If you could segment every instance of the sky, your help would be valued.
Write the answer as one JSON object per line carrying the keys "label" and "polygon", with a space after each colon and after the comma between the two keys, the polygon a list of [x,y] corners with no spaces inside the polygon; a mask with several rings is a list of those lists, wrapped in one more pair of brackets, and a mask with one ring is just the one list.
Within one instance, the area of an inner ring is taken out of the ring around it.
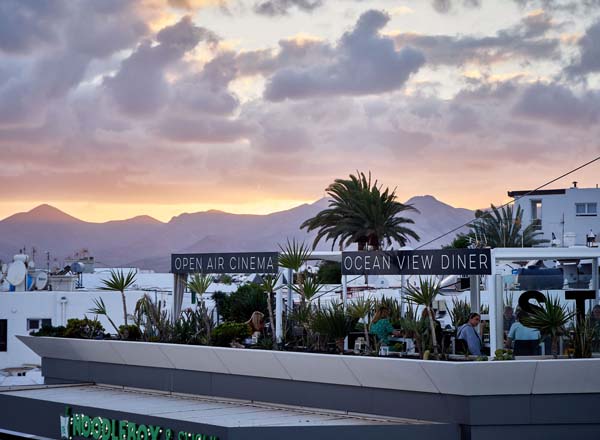
{"label": "sky", "polygon": [[[358,171],[370,172],[381,184],[395,188],[400,201],[427,193],[456,207],[481,208],[507,200],[507,190],[531,189],[600,154],[600,0],[103,0],[1,0],[0,11],[0,219],[46,202],[86,221],[103,221],[145,214],[164,221],[179,213],[215,209],[238,213],[269,213],[321,198],[332,181]],[[581,188],[600,184],[598,163],[552,186],[567,187],[575,179]]]}

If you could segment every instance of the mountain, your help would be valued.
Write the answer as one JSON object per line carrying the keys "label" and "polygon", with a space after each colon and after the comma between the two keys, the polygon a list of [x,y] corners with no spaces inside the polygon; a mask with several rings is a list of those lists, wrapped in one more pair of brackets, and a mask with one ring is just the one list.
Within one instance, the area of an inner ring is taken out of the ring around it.
{"label": "mountain", "polygon": [[[288,210],[262,215],[234,214],[213,210],[202,212],[180,214],[165,223],[148,216],[140,216],[125,220],[96,223],[82,221],[48,205],[41,205],[25,213],[19,213],[0,221],[0,259],[8,261],[22,246],[35,247],[41,260],[40,254],[49,251],[60,265],[63,259],[84,248],[94,255],[99,266],[110,266],[137,267],[162,271],[169,270],[171,253],[196,252],[273,251],[288,238],[312,243],[315,233],[308,234],[298,228],[302,222],[328,206],[328,199],[321,199],[311,204],[303,204]],[[421,238],[420,243],[408,243],[414,248],[449,230],[462,225],[473,218],[473,211],[453,207],[430,196],[418,196],[408,200],[420,213],[412,212],[406,215],[415,221],[413,228]],[[428,248],[437,248],[451,241],[455,232],[426,246]],[[316,249],[323,250],[332,249],[330,244],[322,242]]]}

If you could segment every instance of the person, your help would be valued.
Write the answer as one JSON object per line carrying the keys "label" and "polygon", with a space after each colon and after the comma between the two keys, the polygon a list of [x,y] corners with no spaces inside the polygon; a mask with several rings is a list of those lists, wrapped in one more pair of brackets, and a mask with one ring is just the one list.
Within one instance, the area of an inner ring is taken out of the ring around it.
{"label": "person", "polygon": [[590,229],[590,230],[586,236],[586,243],[588,247],[594,247],[595,242],[596,240],[596,236],[592,229]]}
{"label": "person", "polygon": [[516,322],[512,306],[506,306],[504,309],[504,316],[503,314],[504,319],[503,321],[504,325],[504,329],[505,335],[508,334],[509,331],[512,325]]}
{"label": "person", "polygon": [[596,326],[600,326],[600,305],[596,304],[592,309],[590,318],[592,325]]}
{"label": "person", "polygon": [[517,313],[517,321],[511,327],[508,334],[507,345],[508,348],[513,348],[516,355],[532,355],[537,354],[537,342],[542,338],[539,330],[525,326],[521,322],[526,315],[522,310]]}
{"label": "person", "polygon": [[478,313],[470,313],[467,323],[466,323],[459,327],[457,334],[457,339],[464,341],[467,346],[469,353],[472,355],[481,356],[482,342],[477,329],[480,323],[481,318]]}
{"label": "person", "polygon": [[389,344],[389,340],[390,334],[396,334],[394,329],[389,320],[389,309],[385,306],[380,306],[376,312],[374,317],[370,328],[370,332],[376,335],[381,345],[386,346]]}
{"label": "person", "polygon": [[265,325],[264,322],[264,314],[258,311],[254,311],[249,320],[245,322],[251,329],[253,339],[258,339],[261,335]]}

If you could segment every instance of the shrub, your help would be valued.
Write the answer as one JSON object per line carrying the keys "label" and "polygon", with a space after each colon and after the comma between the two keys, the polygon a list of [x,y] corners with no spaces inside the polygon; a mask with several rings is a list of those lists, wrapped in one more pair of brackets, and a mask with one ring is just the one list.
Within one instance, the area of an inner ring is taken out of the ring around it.
{"label": "shrub", "polygon": [[214,329],[212,336],[212,341],[214,346],[229,347],[231,342],[237,339],[242,341],[251,335],[251,329],[247,324],[238,322],[225,322]]}
{"label": "shrub", "polygon": [[69,319],[64,333],[64,337],[70,338],[93,339],[103,338],[104,336],[105,329],[97,319],[92,320],[86,317],[82,319]]}
{"label": "shrub", "polygon": [[51,326],[43,326],[38,332],[34,331],[30,333],[31,336],[62,337],[64,337],[66,329],[64,326],[59,326],[55,327]]}
{"label": "shrub", "polygon": [[323,261],[319,266],[317,274],[317,279],[320,284],[341,284],[342,273],[341,272],[341,265],[336,262]]}
{"label": "shrub", "polygon": [[124,325],[119,326],[119,333],[123,339],[130,341],[137,341],[142,339],[142,333],[139,327],[136,325],[131,324],[126,326]]}
{"label": "shrub", "polygon": [[217,291],[213,296],[219,313],[222,317],[224,321],[243,322],[249,319],[254,311],[258,311],[268,316],[267,297],[259,286],[255,284],[247,284],[241,286],[234,292],[229,295]]}

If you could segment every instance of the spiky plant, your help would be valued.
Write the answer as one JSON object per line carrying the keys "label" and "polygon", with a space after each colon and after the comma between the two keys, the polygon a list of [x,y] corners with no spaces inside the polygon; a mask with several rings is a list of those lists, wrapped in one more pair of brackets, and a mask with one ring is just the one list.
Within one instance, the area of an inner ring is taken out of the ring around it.
{"label": "spiky plant", "polygon": [[196,304],[197,300],[197,295],[199,295],[202,300],[202,295],[206,292],[212,283],[212,277],[209,275],[194,273],[189,281],[186,282],[186,286],[190,291],[192,295],[192,304]]}
{"label": "spiky plant", "polygon": [[[280,274],[275,275],[270,274],[263,277],[260,286],[263,291],[267,294],[267,302],[270,324],[272,335],[274,336],[275,323],[272,304],[272,294],[276,291],[278,282],[280,278]],[[277,346],[275,338],[273,337],[273,349]]]}
{"label": "spiky plant", "polygon": [[348,306],[348,312],[350,315],[358,320],[363,320],[363,326],[367,348],[371,347],[368,332],[370,317],[374,309],[374,304],[371,298],[365,297],[360,297],[353,300]]}
{"label": "spiky plant", "polygon": [[469,302],[455,298],[452,298],[452,309],[448,312],[453,326],[457,329],[462,325],[466,323],[471,312],[471,308]]}
{"label": "spiky plant", "polygon": [[406,299],[418,305],[424,306],[429,318],[429,321],[433,347],[436,358],[440,356],[439,355],[435,330],[435,317],[433,311],[433,302],[440,291],[440,283],[429,278],[423,278],[419,277],[419,285],[415,286],[410,284],[407,286]]}
{"label": "spiky plant", "polygon": [[335,341],[339,352],[343,354],[344,343],[344,339],[352,330],[356,324],[357,319],[344,310],[343,304],[337,303],[330,303],[328,306],[317,310],[314,315],[312,324],[313,330],[322,334],[326,335],[331,339]]}
{"label": "spiky plant", "polygon": [[134,314],[135,324],[141,329],[143,329],[143,336],[145,340],[156,341],[165,341],[169,339],[171,328],[171,323],[168,311],[163,306],[161,301],[154,302],[147,293],[136,302]]}
{"label": "spiky plant", "polygon": [[128,318],[125,291],[132,287],[136,280],[136,270],[131,270],[125,275],[122,269],[118,270],[111,270],[109,278],[102,280],[102,285],[99,290],[110,291],[116,291],[121,293],[124,319],[124,325],[128,326]]}
{"label": "spiky plant", "polygon": [[545,300],[541,306],[534,309],[534,311],[521,319],[522,324],[526,326],[538,329],[543,336],[551,336],[552,342],[552,353],[555,357],[558,356],[558,338],[565,333],[565,326],[576,314],[566,306],[561,303],[559,297],[551,297],[545,294]]}
{"label": "spiky plant", "polygon": [[414,207],[398,202],[395,190],[385,189],[376,181],[372,181],[370,171],[367,176],[363,173],[358,171],[356,176],[351,174],[348,179],[336,179],[326,190],[330,200],[328,208],[321,211],[315,216],[307,220],[301,225],[301,229],[307,228],[307,232],[318,230],[313,245],[313,250],[321,239],[331,240],[333,249],[337,241],[342,246],[348,246],[353,243],[358,243],[358,250],[365,250],[368,246],[374,250],[379,250],[384,243],[390,245],[396,241],[400,246],[404,246],[410,238],[419,240],[419,236],[411,229],[405,225],[415,224],[412,219],[400,215],[409,212],[418,212]]}
{"label": "spiky plant", "polygon": [[117,335],[120,337],[119,329],[111,318],[108,314],[106,306],[102,298],[93,298],[94,306],[87,311],[96,315],[101,315],[106,317],[109,322],[115,330]]}
{"label": "spiky plant", "polygon": [[292,286],[292,289],[301,296],[302,301],[310,301],[322,290],[323,286],[317,281],[316,277],[310,277],[310,276],[301,280],[299,284]]}

